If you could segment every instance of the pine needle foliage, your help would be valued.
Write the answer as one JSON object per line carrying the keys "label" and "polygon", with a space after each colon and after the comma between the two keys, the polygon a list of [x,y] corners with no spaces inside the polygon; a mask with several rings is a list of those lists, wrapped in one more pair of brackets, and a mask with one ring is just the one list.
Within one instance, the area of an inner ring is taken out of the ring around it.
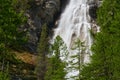
{"label": "pine needle foliage", "polygon": [[37,48],[38,56],[36,70],[35,71],[37,75],[37,79],[40,80],[44,80],[46,69],[46,56],[48,52],[48,31],[47,24],[43,24],[40,38],[38,45],[38,50]]}
{"label": "pine needle foliage", "polygon": [[[64,69],[65,67],[65,61],[64,63],[61,59],[61,54],[60,56],[61,52],[61,46],[64,44],[61,38],[59,37],[61,36],[57,36],[54,42],[55,43],[51,45],[51,47],[50,51],[52,54],[52,55],[49,59],[49,64],[47,68],[46,77],[45,75],[45,80],[65,80],[65,77],[66,73]],[[62,52],[65,54],[65,51]]]}

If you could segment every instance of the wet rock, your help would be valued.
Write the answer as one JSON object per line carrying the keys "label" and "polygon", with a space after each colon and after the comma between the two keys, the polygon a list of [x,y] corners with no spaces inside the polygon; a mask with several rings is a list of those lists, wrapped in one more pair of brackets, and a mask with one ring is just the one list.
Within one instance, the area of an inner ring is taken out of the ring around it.
{"label": "wet rock", "polygon": [[89,11],[90,17],[93,19],[91,20],[96,20],[97,16],[96,12],[99,7],[101,6],[102,2],[102,0],[91,0],[93,1],[88,1],[89,6],[90,5]]}
{"label": "wet rock", "polygon": [[46,23],[48,24],[54,21],[55,17],[55,16],[60,10],[60,0],[32,0],[34,1],[30,2],[30,8],[27,12],[26,14],[27,18],[28,18],[27,23],[24,27],[20,28],[24,31],[27,31],[27,35],[26,35],[28,38],[28,42],[29,43],[25,44],[25,46],[28,50],[28,51],[36,53],[37,45],[37,44],[39,40],[41,29],[42,24]]}
{"label": "wet rock", "polygon": [[96,3],[90,3],[89,13],[90,17],[94,20],[97,18],[97,14],[96,13],[98,6]]}
{"label": "wet rock", "polygon": [[64,11],[64,10],[66,6],[69,2],[69,0],[60,0],[61,10],[61,12]]}

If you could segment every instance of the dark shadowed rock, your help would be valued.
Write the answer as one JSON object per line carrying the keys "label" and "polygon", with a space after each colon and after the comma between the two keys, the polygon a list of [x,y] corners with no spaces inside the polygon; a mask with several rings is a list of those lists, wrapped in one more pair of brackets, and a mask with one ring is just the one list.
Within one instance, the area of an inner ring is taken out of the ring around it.
{"label": "dark shadowed rock", "polygon": [[97,4],[92,4],[89,9],[90,18],[91,17],[94,21],[97,17],[97,16],[96,12],[98,7]]}
{"label": "dark shadowed rock", "polygon": [[102,2],[102,0],[94,0],[92,1],[88,1],[89,6],[90,4],[89,12],[90,16],[92,19],[93,20],[91,21],[96,20],[97,16],[96,11],[97,13],[97,9],[101,6]]}
{"label": "dark shadowed rock", "polygon": [[25,47],[31,52],[36,52],[38,40],[39,40],[41,29],[42,24],[47,23],[47,24],[52,23],[54,23],[55,18],[56,18],[58,17],[54,16],[60,12],[61,1],[60,3],[61,0],[32,0],[34,1],[30,2],[30,7],[26,14],[26,15],[28,18],[28,20],[26,26],[22,29],[25,31],[27,31],[28,42],[29,43],[25,44]]}

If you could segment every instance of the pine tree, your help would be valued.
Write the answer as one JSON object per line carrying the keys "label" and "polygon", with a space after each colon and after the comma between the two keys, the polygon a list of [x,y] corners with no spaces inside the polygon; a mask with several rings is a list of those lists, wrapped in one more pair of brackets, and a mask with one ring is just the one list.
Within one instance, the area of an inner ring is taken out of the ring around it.
{"label": "pine tree", "polygon": [[45,77],[46,67],[46,56],[48,52],[48,31],[47,24],[44,24],[42,27],[42,29],[40,39],[38,46],[38,51],[37,49],[38,53],[38,57],[36,70],[37,78],[39,80],[45,80],[44,77]]}
{"label": "pine tree", "polygon": [[119,80],[120,78],[120,68],[119,70],[120,64],[120,58],[119,60],[120,54],[120,25],[119,20],[120,22],[120,1],[118,0],[113,0],[115,1],[109,0],[104,0],[102,5],[98,11],[98,23],[101,27],[101,32],[97,34],[95,39],[96,39],[94,44],[92,48],[93,52],[93,54],[91,58],[91,63],[87,64],[82,70],[81,74],[82,78],[82,80]]}
{"label": "pine tree", "polygon": [[[24,12],[21,12],[21,10],[18,14],[14,7],[14,4],[15,6],[17,0],[0,0],[0,71],[1,69],[0,76],[0,80],[8,80],[9,78],[8,76],[10,72],[8,70],[7,72],[5,71],[7,66],[7,63],[10,63],[10,66],[14,64],[18,64],[19,63],[17,59],[16,59],[14,54],[12,53],[11,49],[15,49],[20,50],[19,48],[21,48],[21,47],[26,41],[26,39],[24,35],[25,31],[24,34],[22,31],[18,31],[19,27],[25,23],[26,21],[26,17],[24,16]],[[10,67],[7,68],[10,69]]]}
{"label": "pine tree", "polygon": [[[47,68],[47,71],[45,80],[65,80],[65,77],[66,73],[64,69],[65,67],[65,62],[62,61],[61,58],[62,55],[61,56],[62,53],[65,54],[66,53],[65,49],[66,50],[65,46],[63,46],[64,44],[62,40],[59,36],[57,36],[54,42],[55,43],[51,45],[51,50],[49,51],[53,54],[52,55],[49,59],[49,63],[50,63]],[[63,50],[63,51],[61,54],[61,50]]]}
{"label": "pine tree", "polygon": [[78,39],[74,42],[74,46],[72,47],[72,51],[73,49],[75,53],[76,52],[75,54],[71,56],[71,59],[75,59],[77,61],[75,62],[72,60],[70,64],[71,64],[71,67],[68,68],[74,69],[80,72],[77,74],[79,75],[71,77],[74,78],[76,80],[81,80],[80,73],[82,68],[83,62],[84,64],[84,59],[85,49],[84,42],[81,42],[80,39]]}
{"label": "pine tree", "polygon": [[19,32],[18,29],[20,26],[20,25],[24,24],[24,23],[26,19],[22,12],[17,13],[14,8],[14,4],[16,4],[15,1],[17,0],[10,0],[12,1],[8,0],[1,0],[0,3],[0,9],[1,7],[0,12],[0,20],[1,18],[0,23],[0,43],[6,44],[4,45],[8,48],[13,48],[11,47],[17,48],[15,47],[19,46],[24,43],[25,40],[26,42],[24,35],[23,37],[23,32]]}

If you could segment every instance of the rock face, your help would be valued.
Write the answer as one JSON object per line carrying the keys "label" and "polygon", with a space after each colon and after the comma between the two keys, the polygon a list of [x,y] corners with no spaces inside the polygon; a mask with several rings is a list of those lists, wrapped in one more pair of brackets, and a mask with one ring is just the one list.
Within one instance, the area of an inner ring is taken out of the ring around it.
{"label": "rock face", "polygon": [[61,4],[61,13],[65,8],[66,6],[69,2],[69,0],[60,0]]}
{"label": "rock face", "polygon": [[91,20],[96,20],[97,16],[96,11],[97,13],[97,9],[101,6],[102,2],[102,0],[94,0],[90,2],[88,2],[90,6],[89,11],[90,17],[93,19]]}
{"label": "rock face", "polygon": [[28,20],[26,25],[23,30],[26,31],[27,31],[28,42],[25,46],[30,52],[34,52],[35,54],[36,50],[38,41],[40,36],[41,28],[42,24],[46,23],[49,24],[51,23],[54,24],[54,22],[56,19],[60,14],[61,10],[65,7],[65,5],[68,1],[69,0],[63,1],[65,0],[32,0],[34,1],[30,2],[30,7],[26,14],[26,15],[28,18]]}
{"label": "rock face", "polygon": [[96,3],[92,3],[91,5],[90,3],[89,13],[91,18],[94,20],[98,17],[97,16],[96,12],[98,7]]}

